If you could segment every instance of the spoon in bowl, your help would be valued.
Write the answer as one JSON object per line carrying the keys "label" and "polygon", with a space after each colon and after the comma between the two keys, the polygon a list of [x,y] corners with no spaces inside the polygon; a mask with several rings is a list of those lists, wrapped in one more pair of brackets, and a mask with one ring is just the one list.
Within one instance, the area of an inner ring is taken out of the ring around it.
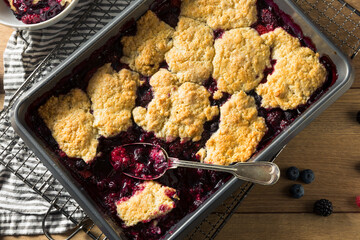
{"label": "spoon in bowl", "polygon": [[204,163],[182,160],[173,157],[169,157],[166,151],[162,148],[156,145],[149,143],[134,143],[123,145],[114,149],[112,152],[111,164],[113,165],[115,171],[120,170],[126,175],[135,178],[145,180],[152,180],[157,179],[164,175],[167,170],[179,167],[194,168],[232,173],[236,177],[243,180],[264,185],[271,185],[277,182],[280,176],[280,171],[277,165],[271,162],[242,162],[227,166]]}

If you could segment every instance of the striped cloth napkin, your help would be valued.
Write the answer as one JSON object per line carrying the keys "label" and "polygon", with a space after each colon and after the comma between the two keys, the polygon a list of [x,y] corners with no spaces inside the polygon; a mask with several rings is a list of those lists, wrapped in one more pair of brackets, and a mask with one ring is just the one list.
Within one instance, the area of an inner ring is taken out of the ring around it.
{"label": "striped cloth napkin", "polygon": [[[39,62],[51,51],[62,38],[65,33],[71,28],[79,17],[87,8],[92,1],[88,0],[81,0],[76,7],[65,19],[54,25],[45,29],[33,31],[23,31],[20,37],[19,32],[15,32],[11,35],[4,53],[4,73],[5,108],[9,102],[9,99],[34,69]],[[37,194],[24,183],[3,166],[0,164],[0,235],[13,235],[42,234],[42,220],[50,205],[50,204]],[[56,211],[48,216],[46,226],[50,233],[61,233],[75,226],[59,212]],[[116,1],[104,0],[99,2],[99,7],[94,8],[91,16],[100,16],[104,15],[104,9],[110,9],[110,5],[117,4],[119,9],[123,9],[127,4],[124,0]],[[7,145],[15,134],[12,129],[5,136],[0,139],[0,145]],[[98,30],[99,26],[90,17],[87,21],[87,26],[98,26],[93,29]],[[41,164],[36,166],[36,171],[40,174],[47,169]],[[119,11],[107,12],[108,18],[114,17]],[[79,32],[89,33],[89,29],[80,29]],[[52,187],[55,189],[61,189],[60,183]],[[32,158],[26,161],[31,164]],[[72,216],[80,219],[82,216]],[[82,39],[74,40],[75,41],[81,42]],[[36,160],[33,160],[35,168]],[[0,128],[0,132],[5,131]]]}

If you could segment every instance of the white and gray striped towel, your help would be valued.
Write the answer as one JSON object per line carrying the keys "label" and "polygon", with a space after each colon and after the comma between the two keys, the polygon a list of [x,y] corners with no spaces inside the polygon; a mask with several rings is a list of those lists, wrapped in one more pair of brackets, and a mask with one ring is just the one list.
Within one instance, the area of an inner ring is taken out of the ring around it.
{"label": "white and gray striped towel", "polygon": [[[10,38],[4,54],[4,72],[5,106],[8,104],[9,100],[14,93],[34,69],[37,64],[52,50],[63,36],[73,25],[79,17],[89,6],[90,0],[81,0],[76,7],[66,18],[50,28],[34,31],[23,31],[21,38],[17,32],[13,33]],[[0,235],[9,235],[42,234],[41,222],[50,205],[50,204],[37,194],[7,169],[0,164]],[[50,233],[60,233],[70,229],[73,225],[72,223],[59,213],[55,212],[48,217],[48,222],[47,226]],[[95,7],[91,16],[100,16],[104,15],[104,10],[111,9],[110,5],[116,4],[118,9],[122,9],[128,4],[124,1],[108,0],[99,2],[99,7]],[[88,33],[90,27],[96,31],[100,27],[96,19],[89,18],[86,23],[87,28],[79,29],[78,32]],[[15,133],[10,128],[5,136],[0,139],[0,145],[5,146],[10,142]],[[40,175],[47,169],[41,164],[37,166],[35,171]],[[120,10],[106,12],[108,18],[114,17]],[[58,189],[62,189],[59,184],[55,184],[52,189],[55,195]],[[37,160],[29,158],[26,164],[36,164]],[[21,154],[25,155],[29,153],[19,151],[18,156]],[[82,41],[81,37],[78,42]]]}

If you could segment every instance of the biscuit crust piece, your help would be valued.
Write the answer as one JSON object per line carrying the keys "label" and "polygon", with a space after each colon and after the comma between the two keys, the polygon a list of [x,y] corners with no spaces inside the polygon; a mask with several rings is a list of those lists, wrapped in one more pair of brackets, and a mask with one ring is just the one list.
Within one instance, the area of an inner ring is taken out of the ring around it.
{"label": "biscuit crust piece", "polygon": [[257,21],[257,15],[256,0],[231,0],[233,1],[225,0],[183,0],[182,2],[180,15],[196,19],[207,23],[213,30],[220,29],[227,30],[235,28],[249,27]]}
{"label": "biscuit crust piece", "polygon": [[174,36],[172,49],[165,54],[165,58],[171,72],[175,73],[181,83],[190,82],[201,84],[210,77],[213,68],[212,65],[212,61],[215,53],[213,43],[214,45],[214,37],[213,32],[210,27],[203,23],[186,17],[180,17]]}
{"label": "biscuit crust piece", "polygon": [[246,92],[255,88],[261,81],[263,77],[263,73],[265,68],[270,65],[270,49],[254,28],[241,28],[239,29],[233,29],[229,31],[226,31],[220,39],[216,39],[215,44],[215,56],[213,62],[214,69],[213,72],[213,78],[217,80],[218,90],[232,94],[241,90]]}
{"label": "biscuit crust piece", "polygon": [[147,222],[160,216],[166,215],[169,212],[175,207],[175,203],[173,199],[179,199],[176,193],[175,189],[162,185],[153,181],[147,181],[139,185],[140,189],[133,194],[130,198],[122,198],[116,203],[118,216],[122,219],[127,227],[133,226],[140,222]]}
{"label": "biscuit crust piece", "polygon": [[249,159],[256,150],[256,148],[267,130],[264,118],[258,116],[258,114],[254,98],[241,91],[233,95],[220,109],[220,121],[219,128],[210,138],[206,143],[205,148],[199,150],[198,154],[203,162],[221,165],[228,165],[234,162],[243,162]]}
{"label": "biscuit crust piece", "polygon": [[90,80],[87,88],[87,92],[91,100],[92,104],[91,106],[95,120],[93,126],[99,130],[99,134],[108,137],[116,135],[123,131],[125,131],[132,125],[131,112],[135,105],[137,87],[140,83],[139,74],[126,69],[123,69],[117,72],[112,68],[110,63],[108,63],[98,69],[97,71]]}
{"label": "biscuit crust piece", "polygon": [[158,71],[160,63],[164,61],[164,54],[172,47],[172,43],[171,39],[175,30],[160,19],[150,10],[137,21],[137,31],[135,36],[126,36],[122,37],[121,42],[123,46],[123,57],[121,58],[121,62],[128,64],[132,70],[136,71],[146,76],[150,76]]}
{"label": "biscuit crust piece", "polygon": [[133,115],[135,123],[142,127],[147,131],[154,132],[157,137],[166,139],[168,141],[172,141],[179,137],[185,141],[190,140],[197,141],[201,139],[201,135],[203,131],[203,124],[212,119],[219,113],[217,106],[210,106],[209,98],[210,94],[204,86],[188,82],[180,85],[175,75],[164,69],[160,69],[160,71],[153,75],[150,80],[150,84],[153,89],[154,97],[147,108],[137,107],[133,110]]}
{"label": "biscuit crust piece", "polygon": [[262,98],[261,105],[265,108],[274,108],[279,107],[284,110],[293,109],[297,108],[300,104],[305,104],[312,94],[325,82],[327,73],[325,68],[320,62],[318,53],[313,52],[310,48],[302,47],[299,40],[289,34],[283,28],[278,28],[273,31],[262,35],[266,42],[272,49],[272,58],[276,60],[273,73],[267,77],[267,82],[258,86],[256,91]]}
{"label": "biscuit crust piece", "polygon": [[37,111],[47,126],[51,130],[52,135],[59,145],[60,149],[66,153],[68,157],[81,158],[86,162],[90,162],[95,157],[98,144],[97,137],[97,130],[93,126],[94,117],[90,112],[90,102],[86,94],[81,89],[72,89],[67,95],[61,95],[57,97],[53,96],[43,105]]}
{"label": "biscuit crust piece", "polygon": [[13,0],[7,0],[9,4],[11,9],[13,10],[11,11],[17,12],[17,10],[13,3]]}

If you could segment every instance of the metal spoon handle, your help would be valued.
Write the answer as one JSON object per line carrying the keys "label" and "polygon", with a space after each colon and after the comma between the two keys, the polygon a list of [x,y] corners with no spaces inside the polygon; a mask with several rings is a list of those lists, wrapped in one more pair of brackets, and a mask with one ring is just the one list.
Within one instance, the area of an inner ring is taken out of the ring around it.
{"label": "metal spoon handle", "polygon": [[276,164],[271,162],[248,162],[244,163],[240,163],[236,164],[237,170],[234,174],[234,175],[240,179],[251,182],[256,183],[263,185],[271,185],[276,183],[280,177],[280,170]]}
{"label": "metal spoon handle", "polygon": [[234,165],[230,166],[226,166],[211,164],[195,162],[190,161],[180,160],[176,158],[169,157],[170,168],[184,167],[189,168],[197,168],[201,169],[219,171],[231,173],[238,178],[247,181],[264,185],[271,185],[277,182],[280,176],[280,171],[277,165],[271,162],[252,162],[238,163]]}
{"label": "metal spoon handle", "polygon": [[237,170],[237,169],[232,166],[215,165],[213,164],[203,163],[191,161],[182,160],[175,158],[169,157],[170,168],[184,167],[189,168],[196,168],[200,169],[209,170],[219,171],[226,172],[234,174]]}

